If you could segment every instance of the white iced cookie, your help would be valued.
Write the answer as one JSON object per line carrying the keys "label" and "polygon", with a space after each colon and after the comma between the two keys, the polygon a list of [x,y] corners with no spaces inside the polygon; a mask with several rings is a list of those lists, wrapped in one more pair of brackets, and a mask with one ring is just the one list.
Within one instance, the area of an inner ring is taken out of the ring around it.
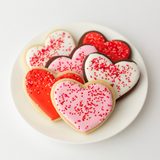
{"label": "white iced cookie", "polygon": [[88,56],[84,64],[84,71],[85,79],[86,81],[99,80],[104,80],[110,84],[113,88],[115,92],[116,98],[117,99],[119,99],[123,97],[128,93],[132,91],[138,82],[140,77],[140,72],[138,66],[134,61],[130,60],[123,60],[113,63],[106,55],[99,53],[93,53]]}
{"label": "white iced cookie", "polygon": [[66,31],[62,30],[58,30],[53,32],[52,32],[47,38],[44,45],[36,45],[33,47],[29,48],[26,52],[24,57],[26,65],[28,69],[36,67],[44,67],[47,61],[51,58],[55,56],[62,55],[69,56],[71,52],[75,47],[76,45],[74,39],[70,33]]}

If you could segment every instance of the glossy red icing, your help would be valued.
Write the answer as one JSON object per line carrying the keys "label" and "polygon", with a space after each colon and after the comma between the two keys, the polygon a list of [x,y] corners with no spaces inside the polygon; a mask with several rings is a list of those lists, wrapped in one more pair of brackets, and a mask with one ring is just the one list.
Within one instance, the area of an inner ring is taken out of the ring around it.
{"label": "glossy red icing", "polygon": [[51,119],[52,120],[54,120],[60,117],[56,110],[55,109],[51,101],[50,94],[51,89],[54,83],[59,80],[65,78],[70,78],[75,80],[83,84],[84,84],[83,79],[79,76],[73,73],[67,73],[63,75],[59,76],[56,80],[52,73],[43,69],[35,69],[37,68],[30,70],[27,74],[25,78],[25,84],[26,90],[30,98],[40,107],[42,111],[48,115]]}
{"label": "glossy red icing", "polygon": [[129,57],[130,53],[130,49],[126,44],[121,41],[118,40],[108,41],[106,43],[102,35],[96,32],[90,32],[86,34],[83,40],[83,44],[86,43],[90,44],[96,47],[96,49],[100,52],[105,54],[109,57],[114,61],[116,61],[122,59],[127,59]]}

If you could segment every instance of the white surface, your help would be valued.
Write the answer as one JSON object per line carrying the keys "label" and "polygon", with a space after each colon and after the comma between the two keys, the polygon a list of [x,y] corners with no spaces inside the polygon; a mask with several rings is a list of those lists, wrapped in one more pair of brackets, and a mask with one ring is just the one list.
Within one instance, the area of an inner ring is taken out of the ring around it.
{"label": "white surface", "polygon": [[[56,26],[50,28],[43,32],[39,34],[27,43],[20,52],[14,64],[13,69],[11,75],[11,90],[13,99],[17,109],[26,122],[36,130],[42,134],[54,140],[68,143],[77,144],[84,144],[88,143],[97,142],[109,138],[118,133],[128,126],[136,117],[142,108],[145,101],[148,88],[148,78],[146,68],[142,58],[141,58],[140,54],[132,44],[128,40],[118,33],[106,27],[95,24],[87,23],[69,23],[67,24],[63,24]],[[46,36],[51,32],[58,29],[63,29],[68,31],[74,36],[76,41],[78,41],[83,33],[93,29],[94,30],[100,31],[110,39],[118,39],[123,40],[130,44],[132,50],[132,54],[133,54],[132,58],[138,65],[141,73],[141,78],[137,88],[128,96],[119,102],[117,102],[116,107],[114,111],[111,116],[104,125],[103,125],[96,131],[88,135],[85,135],[75,131],[72,128],[62,121],[56,122],[57,123],[52,123],[40,115],[33,107],[25,93],[21,84],[27,72],[24,65],[22,64],[25,51],[27,48],[36,44],[43,43]],[[132,103],[135,98],[137,100],[133,103]],[[80,27],[83,26],[83,28]]]}
{"label": "white surface", "polygon": [[[148,160],[152,159],[156,160],[160,159],[159,151],[160,145],[160,115],[159,117],[160,109],[160,92],[159,94],[160,87],[159,78],[160,80],[159,62],[160,56],[159,52],[160,32],[159,33],[160,23],[159,17],[160,13],[159,7],[160,5],[160,1],[156,0],[123,0],[107,1],[101,0],[94,2],[90,0],[73,1],[69,0],[65,1],[59,0],[27,0],[19,0],[11,1],[7,0],[5,1],[1,1],[0,10],[0,41],[1,45],[0,50],[0,66],[2,75],[0,81],[1,87],[0,98],[1,102],[0,123],[0,159],[11,160],[20,160],[37,159],[41,160],[45,159],[49,160],[54,159],[93,159],[127,160]],[[50,27],[64,23],[73,22],[75,21],[90,22],[99,24],[113,29],[122,34],[134,44],[143,58],[147,68],[149,80],[149,90],[145,104],[137,118],[133,122],[132,124],[120,133],[111,138],[97,143],[85,145],[77,145],[65,144],[53,141],[33,131],[33,130],[23,119],[16,110],[12,100],[11,101],[10,86],[10,77],[11,71],[14,61],[23,47],[31,38]]]}

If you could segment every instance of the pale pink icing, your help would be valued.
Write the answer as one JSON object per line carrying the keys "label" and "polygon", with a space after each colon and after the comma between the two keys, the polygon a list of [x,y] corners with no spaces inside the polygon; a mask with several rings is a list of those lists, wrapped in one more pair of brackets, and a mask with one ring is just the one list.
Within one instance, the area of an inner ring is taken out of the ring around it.
{"label": "pale pink icing", "polygon": [[92,84],[88,86],[85,90],[79,85],[74,82],[68,81],[63,81],[58,84],[55,89],[55,94],[54,99],[57,106],[59,110],[67,120],[71,123],[78,129],[83,132],[86,132],[95,127],[103,121],[109,114],[112,110],[112,107],[113,101],[111,93],[107,87],[101,84]]}
{"label": "pale pink icing", "polygon": [[68,58],[61,56],[63,57],[58,58],[51,63],[48,68],[49,69],[56,73],[62,72],[65,71],[74,71],[78,73],[82,76],[83,76],[82,69],[82,65],[84,60],[86,56],[90,54],[90,53],[97,52],[96,48],[93,46],[89,45],[85,45],[79,48],[75,51],[73,56],[72,59]]}

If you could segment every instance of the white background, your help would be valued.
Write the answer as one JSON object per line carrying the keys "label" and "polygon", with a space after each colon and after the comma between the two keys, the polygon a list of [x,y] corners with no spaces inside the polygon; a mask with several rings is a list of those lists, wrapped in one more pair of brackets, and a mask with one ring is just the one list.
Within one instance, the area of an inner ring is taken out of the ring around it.
{"label": "white background", "polygon": [[[54,159],[88,159],[133,160],[148,160],[152,159],[156,160],[160,160],[160,94],[160,69],[160,1],[156,0],[99,0],[95,2],[88,0],[83,0],[79,1],[73,0],[13,0],[0,1],[0,2],[0,69],[1,73],[0,84],[0,99],[1,103],[0,122],[0,159],[5,160],[29,160],[36,159],[41,160],[45,159],[49,160]],[[35,132],[30,126],[26,124],[17,111],[11,98],[10,89],[10,76],[12,67],[19,52],[26,43],[36,35],[53,26],[71,22],[87,22],[96,23],[111,28],[124,36],[133,43],[140,53],[146,65],[149,79],[149,87],[147,99],[141,112],[132,124],[120,133],[109,139],[97,143],[82,145],[65,144],[53,141]]]}

